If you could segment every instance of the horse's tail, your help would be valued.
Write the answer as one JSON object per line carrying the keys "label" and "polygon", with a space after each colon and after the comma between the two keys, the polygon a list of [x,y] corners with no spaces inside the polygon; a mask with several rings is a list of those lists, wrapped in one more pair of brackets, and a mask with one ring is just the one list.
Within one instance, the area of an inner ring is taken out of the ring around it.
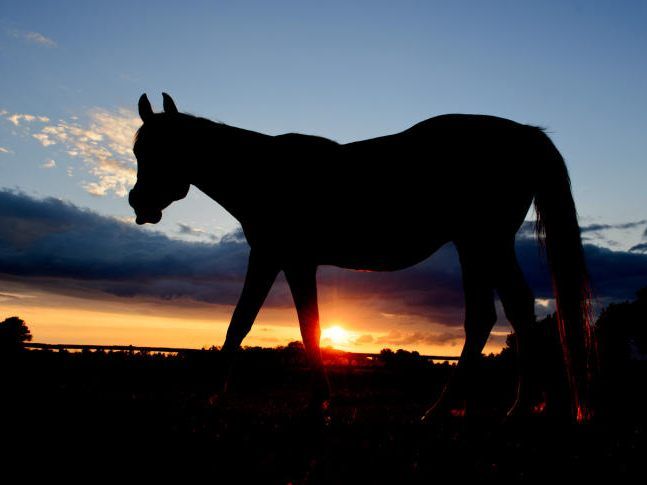
{"label": "horse's tail", "polygon": [[563,158],[548,136],[543,131],[540,135],[543,139],[538,148],[540,157],[537,176],[538,182],[534,202],[537,215],[536,232],[541,245],[545,249],[551,272],[557,310],[557,318],[561,343],[571,395],[572,413],[579,422],[586,420],[592,415],[590,396],[591,359],[594,345],[591,329],[591,314],[589,281],[574,201],[572,196],[569,175]]}

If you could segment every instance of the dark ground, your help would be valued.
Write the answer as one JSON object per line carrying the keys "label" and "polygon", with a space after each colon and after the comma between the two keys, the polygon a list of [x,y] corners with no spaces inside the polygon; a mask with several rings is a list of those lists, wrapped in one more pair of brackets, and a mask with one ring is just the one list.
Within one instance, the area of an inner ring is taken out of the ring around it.
{"label": "dark ground", "polygon": [[246,351],[242,356],[229,395],[224,399],[209,399],[217,389],[222,369],[219,352],[201,352],[173,357],[119,353],[25,351],[18,357],[3,361],[2,440],[9,451],[2,454],[5,461],[31,473],[75,475],[81,468],[93,478],[98,472],[119,475],[135,467],[142,477],[181,471],[184,477],[202,475],[217,483],[423,483],[514,481],[530,482],[542,479],[612,480],[616,483],[645,476],[647,424],[643,414],[646,368],[638,362],[613,382],[613,396],[598,419],[587,425],[574,425],[539,417],[504,423],[500,419],[513,398],[514,370],[504,359],[483,360],[481,404],[487,415],[483,419],[450,418],[423,425],[419,420],[425,409],[435,400],[452,367],[405,360],[384,366],[330,366],[330,376],[334,391],[329,425],[309,418],[306,412],[308,376],[299,359],[279,357],[276,351]]}

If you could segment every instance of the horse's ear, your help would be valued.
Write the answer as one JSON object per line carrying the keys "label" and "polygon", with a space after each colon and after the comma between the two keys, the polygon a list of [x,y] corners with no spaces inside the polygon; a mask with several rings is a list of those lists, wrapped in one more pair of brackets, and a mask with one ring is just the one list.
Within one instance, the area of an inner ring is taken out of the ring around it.
{"label": "horse's ear", "polygon": [[172,98],[166,93],[162,93],[163,99],[163,104],[164,112],[168,114],[178,114],[178,110]]}
{"label": "horse's ear", "polygon": [[145,93],[139,98],[138,105],[138,109],[141,120],[145,122],[153,116],[153,111],[150,103]]}

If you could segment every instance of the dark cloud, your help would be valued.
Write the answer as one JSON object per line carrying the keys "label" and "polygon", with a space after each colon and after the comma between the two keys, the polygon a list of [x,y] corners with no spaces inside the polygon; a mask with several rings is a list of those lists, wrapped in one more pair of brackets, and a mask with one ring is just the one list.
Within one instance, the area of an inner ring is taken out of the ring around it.
{"label": "dark cloud", "polygon": [[[53,198],[38,200],[24,194],[0,190],[0,273],[6,278],[17,278],[52,291],[79,293],[85,288],[125,297],[145,296],[166,299],[181,298],[220,304],[234,304],[242,286],[248,254],[248,247],[240,230],[227,235],[214,244],[178,240],[85,210]],[[456,325],[462,321],[463,307],[460,268],[454,246],[446,245],[425,262],[402,271],[378,273],[355,272],[322,266],[319,274],[321,302],[330,302],[341,296],[345,301],[368,307],[370,311],[422,317],[432,322]],[[585,248],[596,296],[606,300],[630,298],[638,288],[647,285],[647,254],[635,251],[615,251],[586,243]],[[526,222],[517,243],[517,253],[528,280],[538,298],[553,298],[547,266],[534,239],[526,236],[534,225]],[[284,279],[280,277],[266,304],[276,307],[286,307],[292,304]],[[430,337],[436,344],[444,335],[413,332],[392,339],[389,345],[423,342]]]}
{"label": "dark cloud", "polygon": [[636,245],[635,245],[630,248],[630,251],[637,252],[647,252],[647,243],[640,243]]}
{"label": "dark cloud", "polygon": [[[361,272],[342,270],[332,267],[322,267],[319,273],[321,282],[328,285],[357,289],[357,295],[363,298],[373,295],[378,297],[383,294],[396,295],[405,299],[407,304],[433,305],[439,307],[447,306],[452,307],[458,304],[462,304],[462,296],[456,294],[461,290],[460,268],[454,246],[449,244],[444,246],[425,262],[410,268],[394,272]],[[433,289],[433,293],[428,292]]]}
{"label": "dark cloud", "polygon": [[[642,220],[612,224],[604,224],[596,223],[581,226],[582,240],[593,244],[602,242],[605,246],[620,247],[620,243],[605,236],[603,233],[610,230],[623,230],[634,229],[647,224],[647,219]],[[518,234],[519,236],[529,238],[534,238],[535,230],[535,223],[532,221],[525,221],[522,226]],[[647,227],[643,233],[643,237],[647,238]]]}
{"label": "dark cloud", "polygon": [[455,345],[460,342],[462,342],[463,334],[461,331],[451,332],[403,332],[396,330],[391,330],[389,333],[376,339],[376,343],[395,346],[411,346],[419,344],[446,344]]}
{"label": "dark cloud", "polygon": [[581,227],[581,233],[591,232],[595,232],[613,229],[631,229],[647,224],[647,220],[638,220],[640,221],[626,222],[628,223],[606,224],[594,224],[586,225]]}
{"label": "dark cloud", "polygon": [[582,241],[585,243],[589,243],[594,244],[597,242],[598,244],[602,243],[608,247],[617,248],[622,247],[622,244],[612,239],[603,236],[598,233],[593,233],[596,234],[592,237],[585,234],[582,235]]}
{"label": "dark cloud", "polygon": [[146,295],[170,298],[185,296],[216,303],[231,303],[238,295],[249,249],[235,235],[225,238],[218,244],[195,243],[171,239],[160,233],[143,230],[129,224],[85,210],[53,198],[37,200],[17,192],[0,191],[0,273],[24,277],[47,277],[60,279],[62,285],[78,287],[78,280],[86,281],[90,287],[123,296]]}

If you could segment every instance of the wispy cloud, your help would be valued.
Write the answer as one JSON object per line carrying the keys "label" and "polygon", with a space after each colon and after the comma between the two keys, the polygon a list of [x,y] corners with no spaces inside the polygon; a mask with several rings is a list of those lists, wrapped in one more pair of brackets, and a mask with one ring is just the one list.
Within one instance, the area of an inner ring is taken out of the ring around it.
{"label": "wispy cloud", "polygon": [[0,153],[11,154],[13,153],[13,151],[5,147],[0,146]]}
{"label": "wispy cloud", "polygon": [[81,122],[77,116],[72,116],[67,120],[61,119],[56,122],[51,122],[50,117],[24,113],[11,113],[6,110],[0,110],[0,115],[13,125],[26,131],[44,147],[62,147],[66,155],[83,160],[93,180],[87,180],[82,184],[86,191],[93,195],[102,196],[112,193],[124,197],[135,182],[136,163],[132,150],[133,137],[142,122],[135,112],[124,108],[113,110],[96,108],[89,111],[86,122]]}
{"label": "wispy cloud", "polygon": [[463,336],[462,331],[458,330],[449,332],[401,332],[398,330],[392,330],[385,334],[375,339],[376,343],[394,346],[407,346],[424,343],[430,344],[447,343],[454,345],[462,342]]}
{"label": "wispy cloud", "polygon": [[55,160],[51,159],[47,159],[41,166],[41,168],[47,169],[51,169],[56,167],[56,163]]}
{"label": "wispy cloud", "polygon": [[11,292],[0,292],[0,302],[23,300],[33,298],[33,296],[28,294],[15,293]]}
{"label": "wispy cloud", "polygon": [[14,37],[19,38],[31,44],[49,48],[57,47],[57,42],[50,38],[38,32],[30,31],[13,30],[9,33]]}
{"label": "wispy cloud", "polygon": [[48,117],[44,116],[28,114],[14,113],[10,113],[5,110],[1,110],[0,115],[2,116],[10,122],[15,126],[20,126],[25,124],[35,122],[47,123],[51,120]]}
{"label": "wispy cloud", "polygon": [[[593,223],[582,225],[580,227],[583,242],[597,246],[606,247],[611,249],[615,249],[635,251],[642,251],[642,245],[630,247],[627,243],[626,238],[613,237],[619,234],[628,234],[636,231],[647,225],[647,219],[641,219],[632,221],[612,223]],[[535,239],[535,225],[534,221],[525,221],[520,229],[518,233],[519,238]],[[647,227],[643,234],[643,238],[647,238]]]}
{"label": "wispy cloud", "polygon": [[112,111],[97,108],[90,111],[88,123],[84,125],[75,118],[68,120],[60,120],[56,123],[46,125],[37,133],[31,135],[44,146],[61,145],[67,155],[82,160],[95,180],[84,182],[83,186],[91,195],[102,196],[112,193],[124,197],[135,182],[136,164],[132,151],[132,142],[134,134],[141,123],[140,119],[133,111],[122,108]]}
{"label": "wispy cloud", "polygon": [[212,241],[216,241],[219,239],[216,235],[209,232],[203,229],[196,227],[191,226],[187,224],[182,223],[178,223],[178,228],[177,232],[182,235],[200,238],[204,238],[208,239]]}
{"label": "wispy cloud", "polygon": [[53,145],[57,142],[55,142],[48,137],[48,135],[42,133],[39,133],[31,135],[37,140],[45,147],[52,145]]}
{"label": "wispy cloud", "polygon": [[356,345],[367,344],[373,343],[376,339],[370,334],[362,334],[353,341]]}
{"label": "wispy cloud", "polygon": [[[643,219],[639,220],[619,223],[594,223],[580,226],[581,233],[598,233],[611,230],[625,230],[634,229],[647,224],[647,219]],[[521,228],[520,227],[519,235],[527,237],[534,237],[535,227],[535,221],[525,221]]]}

